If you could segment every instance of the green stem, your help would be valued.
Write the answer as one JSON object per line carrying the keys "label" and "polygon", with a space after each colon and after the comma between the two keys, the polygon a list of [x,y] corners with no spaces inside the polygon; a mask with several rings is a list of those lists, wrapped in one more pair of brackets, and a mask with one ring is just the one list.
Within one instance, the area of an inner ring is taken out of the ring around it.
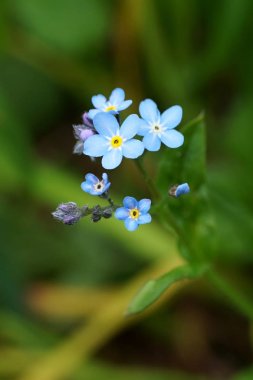
{"label": "green stem", "polygon": [[140,159],[136,159],[135,162],[139,170],[143,176],[146,183],[152,196],[157,200],[160,199],[160,195],[157,190],[155,185],[152,179],[148,174],[144,166],[141,157]]}
{"label": "green stem", "polygon": [[219,290],[226,298],[228,300],[244,315],[251,320],[253,320],[253,306],[250,300],[242,293],[232,285],[221,275],[214,271],[210,270],[207,275],[210,281],[215,287],[219,289]]}

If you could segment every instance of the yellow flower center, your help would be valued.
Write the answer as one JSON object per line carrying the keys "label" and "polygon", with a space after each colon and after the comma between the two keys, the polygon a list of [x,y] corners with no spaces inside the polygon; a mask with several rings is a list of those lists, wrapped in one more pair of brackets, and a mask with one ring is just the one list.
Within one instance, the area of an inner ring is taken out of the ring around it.
{"label": "yellow flower center", "polygon": [[112,148],[118,148],[122,145],[123,141],[122,137],[120,136],[114,136],[111,140],[111,144]]}
{"label": "yellow flower center", "polygon": [[108,112],[114,110],[116,110],[116,106],[112,105],[107,107],[106,107],[105,111]]}
{"label": "yellow flower center", "polygon": [[135,208],[136,209],[131,209],[129,213],[131,218],[134,219],[138,219],[138,218],[140,214],[139,210]]}

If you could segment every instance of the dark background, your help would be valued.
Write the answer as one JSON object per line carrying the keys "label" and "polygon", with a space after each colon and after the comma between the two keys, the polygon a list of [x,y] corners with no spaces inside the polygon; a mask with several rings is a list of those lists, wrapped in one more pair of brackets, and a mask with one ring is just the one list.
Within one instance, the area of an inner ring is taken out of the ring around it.
{"label": "dark background", "polygon": [[[204,280],[184,288],[168,302],[166,297],[151,313],[132,320],[132,326],[126,327],[122,312],[143,281],[142,276],[150,277],[156,273],[155,267],[160,260],[167,260],[168,267],[176,261],[177,253],[170,240],[155,222],[130,235],[117,220],[105,220],[96,225],[87,220],[72,228],[53,221],[51,213],[61,201],[92,202],[91,198],[79,189],[84,175],[90,171],[101,175],[100,164],[91,163],[87,157],[71,155],[74,142],[71,126],[80,122],[82,113],[91,108],[90,97],[98,92],[108,96],[114,87],[122,87],[135,104],[124,113],[138,112],[138,102],[147,97],[154,99],[162,110],[179,103],[184,109],[183,124],[204,110],[207,124],[207,177],[217,234],[218,264],[243,292],[252,295],[253,229],[252,208],[253,74],[252,24],[253,4],[250,0],[199,1],[163,0],[91,0],[3,0],[0,4],[0,31],[1,35],[0,68],[0,316],[0,379],[75,379],[102,380],[108,376],[112,379],[252,379],[252,325]],[[118,200],[128,194],[146,198],[149,193],[133,163],[127,160],[110,174],[113,192]]]}

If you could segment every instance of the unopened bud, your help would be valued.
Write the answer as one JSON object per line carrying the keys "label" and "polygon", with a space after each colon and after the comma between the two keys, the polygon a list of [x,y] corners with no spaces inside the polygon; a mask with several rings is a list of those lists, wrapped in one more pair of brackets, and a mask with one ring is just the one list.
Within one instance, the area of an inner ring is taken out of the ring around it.
{"label": "unopened bud", "polygon": [[64,203],[59,205],[56,210],[52,213],[53,217],[58,220],[65,224],[70,225],[72,225],[79,221],[82,215],[82,212],[80,208],[73,202],[67,202],[69,203]]}
{"label": "unopened bud", "polygon": [[169,195],[176,198],[184,194],[186,194],[190,192],[190,188],[188,184],[189,183],[183,183],[185,184],[175,185],[169,189]]}

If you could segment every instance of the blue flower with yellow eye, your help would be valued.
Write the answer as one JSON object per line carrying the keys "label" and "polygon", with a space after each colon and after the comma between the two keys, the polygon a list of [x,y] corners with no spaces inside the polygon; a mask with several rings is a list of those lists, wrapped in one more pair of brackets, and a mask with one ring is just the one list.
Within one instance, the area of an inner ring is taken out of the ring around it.
{"label": "blue flower with yellow eye", "polygon": [[163,143],[170,148],[178,148],[183,144],[184,140],[184,136],[179,132],[173,129],[181,122],[182,116],[182,109],[180,106],[176,105],[169,108],[161,114],[157,107],[156,103],[150,99],[146,99],[140,103],[139,109],[141,117],[140,122],[139,128],[138,135],[144,136],[143,141],[145,148],[150,151],[158,151]]}
{"label": "blue flower with yellow eye", "polygon": [[124,90],[120,88],[115,88],[112,92],[109,98],[109,100],[107,100],[105,96],[101,94],[93,96],[92,99],[92,104],[94,105],[95,109],[91,109],[88,114],[89,118],[93,119],[97,113],[102,112],[107,112],[115,114],[127,108],[132,104],[132,100],[125,100],[125,94]]}
{"label": "blue flower with yellow eye", "polygon": [[133,138],[138,131],[140,118],[134,114],[128,116],[120,127],[116,118],[112,115],[108,113],[100,113],[93,118],[94,128],[98,133],[88,138],[84,143],[84,147],[83,154],[93,157],[102,157],[102,166],[106,169],[113,169],[119,166],[123,158],[124,157],[134,159],[143,154],[144,146],[142,142]]}
{"label": "blue flower with yellow eye", "polygon": [[137,229],[140,224],[145,224],[150,223],[152,219],[150,214],[148,212],[151,206],[151,199],[143,199],[138,202],[135,198],[128,196],[123,199],[123,207],[117,208],[115,212],[115,217],[120,220],[124,221],[125,226],[128,231],[133,231]]}
{"label": "blue flower with yellow eye", "polygon": [[85,175],[85,180],[81,185],[82,190],[92,195],[100,196],[108,190],[111,184],[108,180],[108,175],[105,173],[102,174],[102,180],[98,179],[94,174],[90,173],[89,173]]}

